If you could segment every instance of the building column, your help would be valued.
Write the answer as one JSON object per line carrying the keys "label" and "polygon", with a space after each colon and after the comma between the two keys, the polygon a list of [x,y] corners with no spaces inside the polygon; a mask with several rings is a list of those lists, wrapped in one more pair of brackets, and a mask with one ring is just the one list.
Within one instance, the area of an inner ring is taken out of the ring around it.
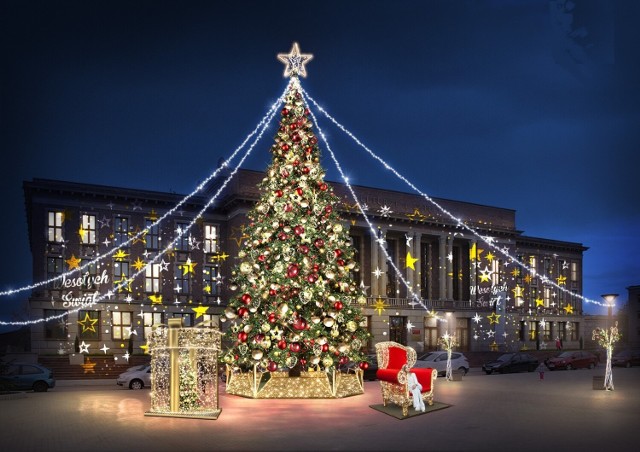
{"label": "building column", "polygon": [[453,250],[453,237],[447,237],[446,260],[446,278],[447,284],[446,289],[446,298],[450,300],[453,299],[453,270],[452,259],[448,256],[452,256]]}
{"label": "building column", "polygon": [[[379,254],[378,265],[382,272],[382,274],[379,279],[379,294],[386,297],[386,293],[388,277],[387,273],[389,270],[389,266],[387,262],[387,256],[384,251],[379,249]],[[378,246],[382,246],[386,248],[386,232],[387,232],[386,228],[380,228],[378,233],[381,244],[382,245],[378,244]]]}
{"label": "building column", "polygon": [[372,231],[368,231],[370,232],[371,244],[370,243],[371,251],[371,284],[370,288],[371,292],[371,297],[375,298],[380,295],[379,288],[379,278],[375,276],[374,272],[379,266],[379,246],[377,241],[377,237]]}
{"label": "building column", "polygon": [[447,282],[446,275],[446,242],[447,238],[446,235],[440,235],[439,238],[439,299],[443,301],[446,297],[446,286]]}
{"label": "building column", "polygon": [[421,248],[421,233],[418,232],[414,233],[413,246],[413,257],[419,259],[415,265],[416,269],[413,273],[413,279],[412,281],[414,293],[421,298],[421,270],[423,262],[422,263]]}
{"label": "building column", "polygon": [[[471,242],[471,246],[476,249],[475,257],[474,255],[472,259],[471,255],[469,262],[470,267],[469,271],[470,277],[470,284],[472,288],[477,288],[477,265],[478,261],[477,256],[477,240],[472,238]],[[477,302],[477,293],[472,290],[471,289],[470,298],[471,302]]]}

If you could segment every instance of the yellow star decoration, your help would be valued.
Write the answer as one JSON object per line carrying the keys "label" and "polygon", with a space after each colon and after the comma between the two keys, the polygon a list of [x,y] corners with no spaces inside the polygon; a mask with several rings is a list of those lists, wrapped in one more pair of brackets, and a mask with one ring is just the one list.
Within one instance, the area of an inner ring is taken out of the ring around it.
{"label": "yellow star decoration", "polygon": [[412,257],[410,252],[407,252],[406,261],[406,268],[410,268],[413,270],[415,270],[415,268],[414,264],[419,260],[418,258],[414,258]]}
{"label": "yellow star decoration", "polygon": [[65,261],[68,265],[69,270],[76,269],[74,268],[79,268],[81,261],[80,259],[76,258],[74,254],[72,254],[72,257]]}
{"label": "yellow star decoration", "polygon": [[514,277],[518,277],[520,274],[520,269],[516,268],[515,268],[511,271],[511,275]]}
{"label": "yellow star decoration", "polygon": [[490,262],[492,262],[495,257],[490,251],[486,256],[486,259]]}
{"label": "yellow star decoration", "polygon": [[149,346],[146,344],[142,345],[138,347],[141,348],[143,350],[144,354],[148,354],[149,353],[148,348],[149,350]]}
{"label": "yellow star decoration", "polygon": [[212,290],[212,289],[211,285],[208,285],[203,288],[204,293],[211,294]]}
{"label": "yellow star decoration", "polygon": [[113,255],[113,256],[115,260],[119,261],[123,261],[125,258],[129,256],[124,250],[120,249]]}
{"label": "yellow star decoration", "polygon": [[122,274],[122,278],[113,282],[119,286],[118,291],[119,292],[125,291],[130,292],[132,291],[131,285],[134,279],[130,279],[123,275]]}
{"label": "yellow star decoration", "polygon": [[137,259],[132,265],[136,270],[136,271],[140,271],[145,265],[145,262],[141,261],[139,257]]}
{"label": "yellow star decoration", "polygon": [[469,251],[470,261],[477,260],[481,260],[480,254],[485,250],[477,248],[477,244],[473,242],[473,244]]}
{"label": "yellow star decoration", "polygon": [[230,238],[236,241],[237,245],[240,246],[243,240],[244,240],[250,237],[248,235],[244,233],[244,225],[239,226],[241,227],[231,227],[232,233],[230,237]]}
{"label": "yellow star decoration", "polygon": [[517,298],[522,298],[523,296],[524,289],[518,285],[516,285],[516,287],[511,291],[514,292],[514,296]]}
{"label": "yellow star decoration", "polygon": [[183,264],[179,266],[183,271],[183,276],[188,274],[189,273],[195,273],[195,269],[194,269],[197,264],[198,263],[194,263],[188,258],[185,264]]}
{"label": "yellow star decoration", "polygon": [[228,254],[224,253],[221,254],[219,253],[209,257],[210,262],[216,262],[225,261],[229,256]]}
{"label": "yellow star decoration", "polygon": [[84,229],[81,225],[78,231],[78,234],[80,238],[80,242],[83,243],[85,242],[85,235],[86,235],[88,231],[84,230]]}
{"label": "yellow star decoration", "polygon": [[488,272],[481,273],[483,272],[481,272],[479,276],[480,278],[480,282],[489,282],[490,280],[490,273]]}
{"label": "yellow star decoration", "polygon": [[97,363],[93,362],[92,363],[88,357],[87,360],[82,366],[84,370],[84,374],[91,373],[95,373],[95,369],[94,369]]}
{"label": "yellow star decoration", "polygon": [[152,209],[149,214],[148,219],[154,222],[158,219],[157,212],[156,213],[155,209]]}
{"label": "yellow star decoration", "polygon": [[491,351],[498,351],[498,345],[494,340],[490,345]]}
{"label": "yellow star decoration", "polygon": [[530,284],[532,280],[532,276],[528,274],[524,277],[524,281],[528,284]]}
{"label": "yellow star decoration", "polygon": [[91,318],[88,312],[85,313],[85,318],[82,320],[76,322],[82,326],[82,333],[89,331],[96,332],[95,325],[98,321],[98,319],[95,319]]}
{"label": "yellow star decoration", "polygon": [[205,314],[209,308],[208,306],[198,306],[200,307],[192,308],[192,309],[196,314],[195,318],[197,319]]}
{"label": "yellow star decoration", "polygon": [[557,278],[556,277],[558,285],[565,285],[566,283],[566,276],[562,276],[562,275]]}
{"label": "yellow star decoration", "polygon": [[158,295],[152,294],[154,295],[149,295],[148,299],[149,298],[151,300],[152,304],[162,304],[162,298],[163,298],[161,294],[159,295]]}
{"label": "yellow star decoration", "polygon": [[[143,230],[142,231],[138,225],[135,230],[131,232],[128,233],[129,237],[133,238],[132,242],[130,243],[134,244],[139,242],[144,244],[145,242],[145,237],[148,232],[147,228]],[[142,234],[140,236],[136,237],[138,234]]]}
{"label": "yellow star decoration", "polygon": [[374,310],[376,310],[380,316],[387,306],[382,298],[378,298],[373,306]]}
{"label": "yellow star decoration", "polygon": [[566,314],[573,314],[573,306],[569,305],[565,305],[563,309],[564,309]]}
{"label": "yellow star decoration", "polygon": [[352,226],[355,226],[356,222],[356,221],[355,219],[351,219],[350,221]]}
{"label": "yellow star decoration", "polygon": [[427,217],[423,214],[420,212],[418,208],[414,208],[414,212],[411,214],[405,214],[407,217],[413,220],[418,221],[424,221]]}
{"label": "yellow star decoration", "polygon": [[544,306],[544,300],[542,298],[538,298],[535,300],[536,306],[536,307],[543,306]]}
{"label": "yellow star decoration", "polygon": [[285,64],[284,77],[296,77],[299,75],[302,77],[306,77],[306,70],[305,65],[314,58],[312,54],[300,54],[298,42],[294,42],[290,52],[287,54],[281,53],[277,55],[278,60]]}
{"label": "yellow star decoration", "polygon": [[494,312],[492,312],[487,318],[490,322],[490,324],[497,324],[499,319],[502,316],[500,315],[499,315]]}

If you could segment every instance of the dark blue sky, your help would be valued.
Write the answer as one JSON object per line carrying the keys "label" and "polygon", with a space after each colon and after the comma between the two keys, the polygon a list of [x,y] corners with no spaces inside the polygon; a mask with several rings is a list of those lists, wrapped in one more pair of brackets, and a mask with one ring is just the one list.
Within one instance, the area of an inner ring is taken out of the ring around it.
{"label": "dark blue sky", "polygon": [[[640,190],[637,182],[640,112],[639,2],[505,0],[483,1],[255,1],[211,2],[179,1],[2,1],[0,15],[0,144],[2,148],[3,242],[0,288],[30,284],[31,277],[22,181],[36,177],[183,193],[188,193],[215,169],[217,161],[234,150],[284,88],[283,69],[275,54],[289,51],[294,40],[304,53],[314,53],[303,87],[352,132],[428,195],[515,209],[518,228],[527,235],[582,243],[590,248],[584,255],[584,295],[597,301],[604,292],[620,292],[619,305],[627,300],[627,286],[640,284]],[[353,183],[409,191],[325,121],[321,122]],[[247,168],[265,169],[271,133],[252,155]],[[1,320],[10,320],[20,299],[0,299]],[[339,180],[328,157],[324,159],[331,180]],[[588,312],[603,313],[604,309],[587,307]]]}

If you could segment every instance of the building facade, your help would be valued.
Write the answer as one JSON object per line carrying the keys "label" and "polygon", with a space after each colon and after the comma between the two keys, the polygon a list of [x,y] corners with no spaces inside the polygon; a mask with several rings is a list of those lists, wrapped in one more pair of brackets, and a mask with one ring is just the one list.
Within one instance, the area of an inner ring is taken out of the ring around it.
{"label": "building facade", "polygon": [[[230,295],[227,283],[245,233],[246,213],[260,196],[257,185],[264,175],[260,171],[240,170],[209,208],[205,208],[221,186],[213,183],[183,203],[183,195],[37,179],[24,183],[34,282],[52,281],[34,288],[29,300],[31,318],[52,318],[32,326],[32,350],[41,354],[72,353],[76,341],[88,346],[89,353],[121,353],[132,339],[138,353],[154,325],[166,324],[169,317],[182,317],[187,326],[210,320],[218,322]],[[456,335],[458,349],[471,351],[528,349],[554,347],[556,339],[561,339],[565,348],[579,348],[584,332],[582,305],[582,256],[586,248],[580,244],[525,236],[516,227],[513,210],[366,187],[353,187],[368,217],[363,216],[344,185],[331,183],[342,202],[338,207],[349,231],[360,264],[351,274],[367,294],[366,325],[371,334],[370,349],[378,341],[393,340],[423,351],[437,349],[438,338],[445,334]],[[63,273],[80,268],[72,276],[60,277]]]}

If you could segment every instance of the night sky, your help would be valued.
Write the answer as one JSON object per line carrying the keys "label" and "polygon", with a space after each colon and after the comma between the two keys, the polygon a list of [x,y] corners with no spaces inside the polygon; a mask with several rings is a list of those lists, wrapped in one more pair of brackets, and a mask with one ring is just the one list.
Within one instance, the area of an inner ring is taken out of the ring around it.
{"label": "night sky", "polygon": [[[640,195],[637,154],[640,142],[640,41],[639,36],[640,2],[504,0],[484,1],[242,1],[225,2],[165,1],[2,1],[0,13],[0,144],[2,151],[0,170],[3,197],[1,290],[31,283],[31,265],[22,182],[36,177],[188,194],[215,169],[219,159],[231,155],[287,85],[276,53],[288,53],[295,40],[303,53],[313,53],[303,86],[325,109],[427,195],[516,210],[517,228],[529,236],[584,243],[584,296],[599,301],[603,293],[619,292],[618,306],[627,302],[627,286],[640,284]],[[353,184],[405,191],[411,191],[327,121],[319,121]],[[273,126],[244,167],[262,171],[268,163]],[[0,321],[23,317],[23,295],[0,300]],[[326,151],[324,161],[329,180],[340,180]],[[606,313],[602,307],[586,305],[588,313]]]}

